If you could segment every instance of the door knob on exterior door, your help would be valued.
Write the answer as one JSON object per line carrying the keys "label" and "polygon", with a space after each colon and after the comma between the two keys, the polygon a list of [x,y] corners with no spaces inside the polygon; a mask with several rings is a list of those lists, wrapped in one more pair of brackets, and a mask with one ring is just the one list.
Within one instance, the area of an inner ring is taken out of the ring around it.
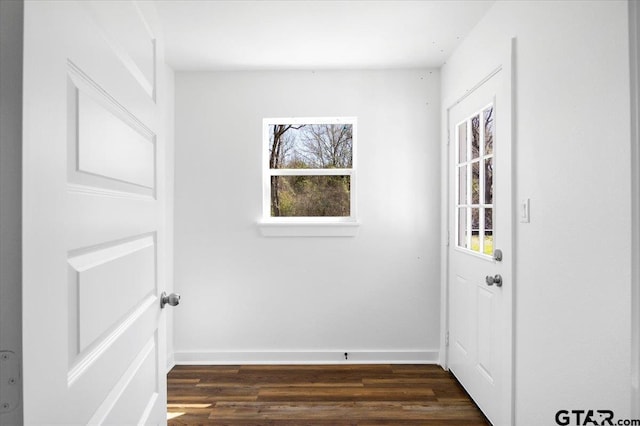
{"label": "door knob on exterior door", "polygon": [[181,296],[180,295],[175,293],[171,293],[170,295],[167,295],[166,292],[163,292],[160,299],[160,304],[161,308],[164,308],[166,304],[170,305],[171,306],[175,306],[179,304]]}
{"label": "door knob on exterior door", "polygon": [[497,274],[494,276],[489,276],[491,275],[486,276],[486,281],[487,285],[491,286],[495,284],[498,288],[502,286],[502,279],[501,275]]}

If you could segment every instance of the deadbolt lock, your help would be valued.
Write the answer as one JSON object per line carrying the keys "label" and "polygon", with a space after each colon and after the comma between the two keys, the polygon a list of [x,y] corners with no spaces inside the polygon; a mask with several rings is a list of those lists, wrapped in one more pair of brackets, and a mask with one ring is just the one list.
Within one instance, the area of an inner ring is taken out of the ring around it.
{"label": "deadbolt lock", "polygon": [[498,262],[501,262],[503,259],[503,254],[501,250],[499,249],[495,249],[493,255],[494,260]]}

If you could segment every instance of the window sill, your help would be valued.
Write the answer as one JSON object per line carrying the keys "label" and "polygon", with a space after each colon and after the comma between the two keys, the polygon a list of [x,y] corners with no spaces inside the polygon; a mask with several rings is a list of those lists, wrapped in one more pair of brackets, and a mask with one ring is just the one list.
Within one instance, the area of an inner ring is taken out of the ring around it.
{"label": "window sill", "polygon": [[263,237],[356,237],[360,224],[360,222],[280,222],[262,220],[258,223],[258,227]]}

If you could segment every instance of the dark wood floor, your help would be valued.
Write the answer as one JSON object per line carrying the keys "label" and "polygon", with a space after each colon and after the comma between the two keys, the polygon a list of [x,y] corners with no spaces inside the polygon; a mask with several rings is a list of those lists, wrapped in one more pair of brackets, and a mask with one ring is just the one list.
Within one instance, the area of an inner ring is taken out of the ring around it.
{"label": "dark wood floor", "polygon": [[346,365],[342,366],[175,366],[168,375],[168,401],[169,425],[197,425],[261,426],[272,425],[296,426],[309,425],[328,426],[429,425],[489,425],[485,418],[451,374],[434,365]]}

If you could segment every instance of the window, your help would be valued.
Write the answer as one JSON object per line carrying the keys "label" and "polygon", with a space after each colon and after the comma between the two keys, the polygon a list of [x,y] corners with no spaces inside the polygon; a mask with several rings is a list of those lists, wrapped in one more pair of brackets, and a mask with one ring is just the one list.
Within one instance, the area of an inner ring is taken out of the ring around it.
{"label": "window", "polygon": [[494,218],[493,193],[494,185],[493,181],[494,171],[494,105],[489,105],[460,123],[456,127],[456,232],[456,243],[457,247],[489,256],[493,255],[493,226]]}
{"label": "window", "polygon": [[290,225],[302,224],[329,225],[353,225],[356,221],[355,191],[356,187],[355,147],[356,137],[356,118],[276,118],[263,120],[263,224]]}

